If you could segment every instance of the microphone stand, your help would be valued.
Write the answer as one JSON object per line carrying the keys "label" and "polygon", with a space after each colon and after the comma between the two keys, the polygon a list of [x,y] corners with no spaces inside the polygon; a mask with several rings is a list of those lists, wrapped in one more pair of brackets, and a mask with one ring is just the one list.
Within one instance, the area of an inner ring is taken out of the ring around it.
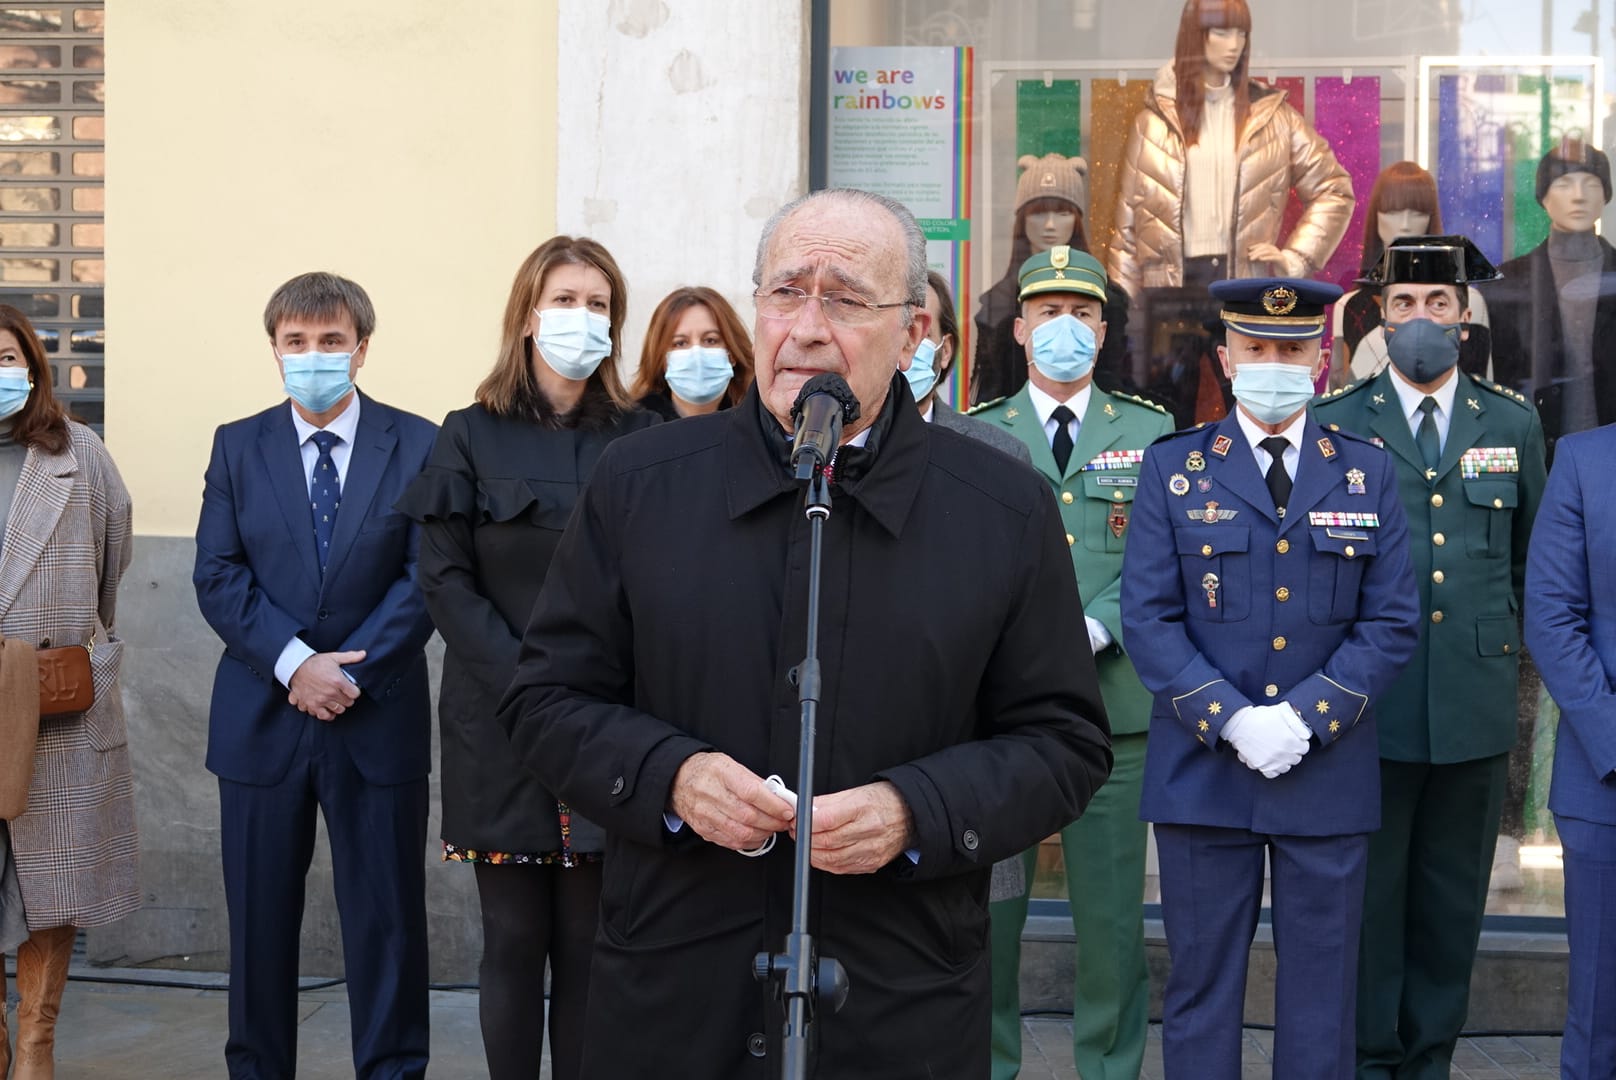
{"label": "microphone stand", "polygon": [[810,899],[812,808],[817,709],[821,692],[821,675],[818,654],[820,575],[824,522],[831,512],[829,466],[816,453],[800,455],[796,478],[809,480],[804,505],[810,528],[806,656],[795,673],[801,709],[799,764],[796,784],[797,818],[791,926],[781,953],[760,952],[754,959],[754,977],[761,982],[771,982],[787,1013],[782,1040],[782,1080],[806,1080],[809,1051],[808,1033],[819,1005],[827,1005],[833,1013],[840,1009],[850,989],[845,970],[834,958],[820,957],[807,925]]}

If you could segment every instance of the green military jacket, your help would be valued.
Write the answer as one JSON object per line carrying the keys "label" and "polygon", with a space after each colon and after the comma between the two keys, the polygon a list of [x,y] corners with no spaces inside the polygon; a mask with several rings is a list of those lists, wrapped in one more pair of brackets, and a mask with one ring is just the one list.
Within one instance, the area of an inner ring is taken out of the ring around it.
{"label": "green military jacket", "polygon": [[1426,470],[1388,367],[1375,377],[1316,399],[1311,407],[1319,424],[1350,431],[1384,446],[1394,460],[1410,532],[1411,553],[1424,616],[1420,646],[1396,683],[1374,704],[1382,758],[1410,762],[1451,763],[1481,759],[1508,752],[1516,741],[1519,623],[1528,541],[1546,480],[1544,433],[1535,408],[1518,394],[1460,372],[1447,439],[1435,470]]}
{"label": "green military jacket", "polygon": [[1144,449],[1174,428],[1170,416],[1159,407],[1128,396],[1108,393],[1094,386],[1065,475],[1057,470],[1048,440],[1025,386],[1015,394],[971,410],[978,419],[1004,427],[1028,446],[1035,469],[1049,481],[1057,498],[1086,615],[1104,624],[1114,641],[1095,657],[1103,697],[1114,734],[1138,734],[1147,730],[1153,699],[1141,684],[1124,649],[1120,602],[1120,577],[1132,506]]}

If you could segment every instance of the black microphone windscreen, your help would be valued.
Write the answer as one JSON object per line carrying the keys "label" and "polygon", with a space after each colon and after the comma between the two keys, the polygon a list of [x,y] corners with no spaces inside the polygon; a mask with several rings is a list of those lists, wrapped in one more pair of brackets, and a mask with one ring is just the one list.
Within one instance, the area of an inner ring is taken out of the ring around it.
{"label": "black microphone windscreen", "polygon": [[859,402],[844,378],[832,372],[825,372],[814,376],[806,382],[792,405],[791,414],[794,421],[800,420],[803,405],[810,396],[821,393],[829,394],[841,404],[844,423],[849,423],[859,418],[861,412]]}

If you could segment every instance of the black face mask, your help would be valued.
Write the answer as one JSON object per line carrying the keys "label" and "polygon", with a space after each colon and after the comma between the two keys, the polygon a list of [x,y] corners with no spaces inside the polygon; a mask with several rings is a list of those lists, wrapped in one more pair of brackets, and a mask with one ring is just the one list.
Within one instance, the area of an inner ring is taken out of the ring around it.
{"label": "black face mask", "polygon": [[1399,325],[1382,324],[1390,361],[1410,381],[1416,384],[1428,384],[1442,377],[1458,363],[1462,323],[1444,325],[1425,318],[1418,318]]}

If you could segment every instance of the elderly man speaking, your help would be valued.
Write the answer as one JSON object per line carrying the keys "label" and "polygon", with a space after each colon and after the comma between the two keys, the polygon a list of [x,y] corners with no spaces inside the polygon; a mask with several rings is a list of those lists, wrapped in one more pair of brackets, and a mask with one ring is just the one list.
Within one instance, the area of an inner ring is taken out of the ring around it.
{"label": "elderly man speaking", "polygon": [[[750,975],[754,954],[779,947],[791,915],[793,809],[764,786],[766,774],[796,775],[800,711],[790,672],[804,655],[809,530],[788,464],[794,400],[810,377],[829,371],[845,378],[862,406],[834,459],[833,512],[826,526],[820,637],[824,679],[818,721],[811,933],[847,970],[853,990],[841,1012],[822,1012],[813,1030],[818,1077],[978,1079],[988,1073],[989,990],[986,899],[990,867],[1078,816],[1110,769],[1109,733],[1058,513],[1045,483],[1006,456],[920,419],[901,375],[927,327],[923,236],[905,208],[878,195],[837,189],[808,195],[773,216],[758,247],[757,383],[739,408],[626,437],[603,454],[535,608],[501,718],[522,758],[560,797],[608,830],[601,918],[590,987],[585,1077],[761,1078],[777,1073],[782,1009]],[[762,857],[745,857],[777,833],[779,841]]]}

